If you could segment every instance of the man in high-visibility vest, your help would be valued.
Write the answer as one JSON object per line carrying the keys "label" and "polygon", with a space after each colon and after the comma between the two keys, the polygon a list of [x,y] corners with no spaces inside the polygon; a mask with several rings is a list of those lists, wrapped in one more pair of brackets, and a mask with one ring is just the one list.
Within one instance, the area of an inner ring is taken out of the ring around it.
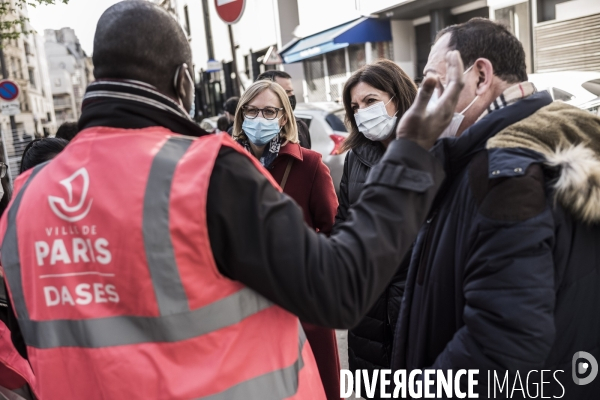
{"label": "man in high-visibility vest", "polygon": [[279,189],[258,164],[225,135],[205,135],[189,118],[193,95],[190,48],[185,34],[168,12],[148,1],[125,1],[107,9],[98,23],[93,57],[96,81],[88,88],[79,125],[81,132],[55,160],[24,173],[16,182],[14,197],[0,225],[2,267],[10,299],[8,320],[13,332],[0,322],[0,385],[23,393],[26,386],[40,399],[284,399],[320,399],[325,398],[311,351],[297,319],[328,327],[347,328],[358,322],[387,285],[423,221],[443,176],[441,165],[426,151],[449,122],[462,84],[462,64],[457,53],[448,55],[448,86],[434,114],[426,114],[425,107],[438,80],[427,79],[413,108],[406,113],[381,163],[372,170],[360,200],[353,206],[350,219],[328,238],[306,227],[299,207]]}

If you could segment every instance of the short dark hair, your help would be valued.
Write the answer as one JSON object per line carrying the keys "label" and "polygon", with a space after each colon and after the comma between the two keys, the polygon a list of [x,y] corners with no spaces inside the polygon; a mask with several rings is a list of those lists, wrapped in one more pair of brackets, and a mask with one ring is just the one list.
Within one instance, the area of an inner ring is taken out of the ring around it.
{"label": "short dark hair", "polygon": [[25,149],[21,160],[20,173],[22,173],[36,166],[52,159],[63,150],[69,143],[67,140],[54,137],[37,139],[29,143]]}
{"label": "short dark hair", "polygon": [[275,78],[287,79],[291,79],[291,76],[287,73],[283,71],[277,70],[269,70],[262,73],[257,77],[256,81],[262,80],[266,80],[275,81]]}
{"label": "short dark hair", "polygon": [[220,131],[227,132],[228,128],[229,130],[230,123],[227,117],[226,116],[222,116],[218,118],[217,123],[217,127]]}
{"label": "short dark hair", "polygon": [[343,91],[343,102],[346,112],[345,123],[350,132],[348,136],[341,146],[341,152],[346,151],[371,142],[358,130],[351,104],[351,91],[358,83],[363,82],[377,89],[385,92],[389,94],[397,109],[397,120],[399,121],[402,116],[413,103],[417,93],[417,87],[404,71],[396,64],[392,61],[383,59],[371,64],[366,65],[354,73],[345,84]]}
{"label": "short dark hair", "polygon": [[453,25],[443,29],[436,36],[436,41],[446,34],[450,34],[449,50],[459,50],[465,69],[473,65],[478,58],[485,58],[490,61],[494,69],[494,74],[508,83],[515,83],[527,81],[525,54],[522,44],[509,30],[505,25],[488,19],[478,17],[461,24]]}
{"label": "short dark hair", "polygon": [[79,131],[77,122],[64,122],[58,129],[55,136],[58,138],[64,139],[65,140],[70,141],[77,135]]}
{"label": "short dark hair", "polygon": [[235,115],[239,101],[239,97],[231,97],[225,101],[224,106],[224,110],[228,112],[229,114],[234,115]]}
{"label": "short dark hair", "polygon": [[138,80],[153,85],[163,94],[175,96],[174,77],[178,67],[185,63],[192,69],[192,56],[190,47],[184,31],[175,19],[163,8],[151,2],[140,0],[121,1],[107,9],[100,18],[95,32],[93,58],[95,79],[105,78]]}

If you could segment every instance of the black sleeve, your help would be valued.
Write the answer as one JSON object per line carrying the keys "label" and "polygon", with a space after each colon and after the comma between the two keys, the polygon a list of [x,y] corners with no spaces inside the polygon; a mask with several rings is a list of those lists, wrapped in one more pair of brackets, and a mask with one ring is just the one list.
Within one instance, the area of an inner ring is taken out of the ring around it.
{"label": "black sleeve", "polygon": [[300,145],[304,148],[311,149],[311,138],[309,129],[307,124],[303,121],[299,119],[297,119],[297,127]]}
{"label": "black sleeve", "polygon": [[358,201],[350,210],[346,222],[339,224],[330,238],[316,233],[304,224],[301,209],[287,196],[277,191],[246,157],[232,150],[222,150],[218,158],[210,181],[207,206],[207,220],[212,249],[219,269],[225,275],[246,285],[307,322],[333,328],[349,328],[358,323],[389,283],[404,255],[415,238],[443,178],[442,166],[432,155],[414,143],[406,140],[397,140],[391,144],[380,163],[371,170],[364,189]]}
{"label": "black sleeve", "polygon": [[350,205],[349,202],[349,190],[348,185],[349,167],[350,159],[352,151],[351,150],[347,152],[344,163],[343,174],[340,183],[338,194],[338,207],[337,212],[335,218],[334,227],[344,222],[347,218]]}

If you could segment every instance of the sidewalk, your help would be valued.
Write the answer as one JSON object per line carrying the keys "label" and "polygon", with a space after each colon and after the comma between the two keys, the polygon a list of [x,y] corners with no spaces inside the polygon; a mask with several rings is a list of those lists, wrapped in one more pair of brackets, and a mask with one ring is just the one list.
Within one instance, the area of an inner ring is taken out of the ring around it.
{"label": "sidewalk", "polygon": [[[347,354],[347,330],[336,330],[336,334],[338,346],[338,350],[340,358],[341,368],[344,369],[349,369]],[[348,399],[361,399],[363,398],[358,398],[353,395]]]}

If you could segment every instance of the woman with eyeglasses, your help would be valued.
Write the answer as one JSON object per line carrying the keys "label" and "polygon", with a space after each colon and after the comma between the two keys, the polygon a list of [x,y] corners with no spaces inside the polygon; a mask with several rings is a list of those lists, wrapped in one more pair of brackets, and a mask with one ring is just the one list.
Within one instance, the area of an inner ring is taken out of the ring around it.
{"label": "woman with eyeglasses", "polygon": [[[417,87],[401,68],[390,60],[381,60],[375,63],[367,65],[355,72],[346,82],[343,92],[343,101],[346,113],[346,125],[351,132],[341,147],[341,151],[347,151],[339,193],[339,206],[336,218],[336,225],[343,222],[349,217],[349,207],[357,201],[364,186],[369,172],[381,159],[387,147],[393,139],[395,130],[399,120],[416,98]],[[392,340],[404,290],[408,266],[400,266],[393,281],[359,324],[348,332],[348,357],[350,371],[361,369],[371,372],[376,369],[389,369],[392,349]],[[378,387],[374,398],[379,398],[380,392]],[[363,386],[361,393],[366,393]]]}
{"label": "woman with eyeglasses", "polygon": [[[322,161],[319,153],[303,148],[299,145],[296,121],[287,95],[281,86],[271,81],[263,80],[256,82],[249,87],[240,99],[234,120],[233,138],[240,144],[267,169],[286,194],[296,201],[302,210],[305,222],[314,229],[328,235],[332,229],[338,203],[334,187],[329,170]],[[339,357],[335,335],[335,331],[304,323],[303,327],[314,354],[328,399],[339,399]]]}

